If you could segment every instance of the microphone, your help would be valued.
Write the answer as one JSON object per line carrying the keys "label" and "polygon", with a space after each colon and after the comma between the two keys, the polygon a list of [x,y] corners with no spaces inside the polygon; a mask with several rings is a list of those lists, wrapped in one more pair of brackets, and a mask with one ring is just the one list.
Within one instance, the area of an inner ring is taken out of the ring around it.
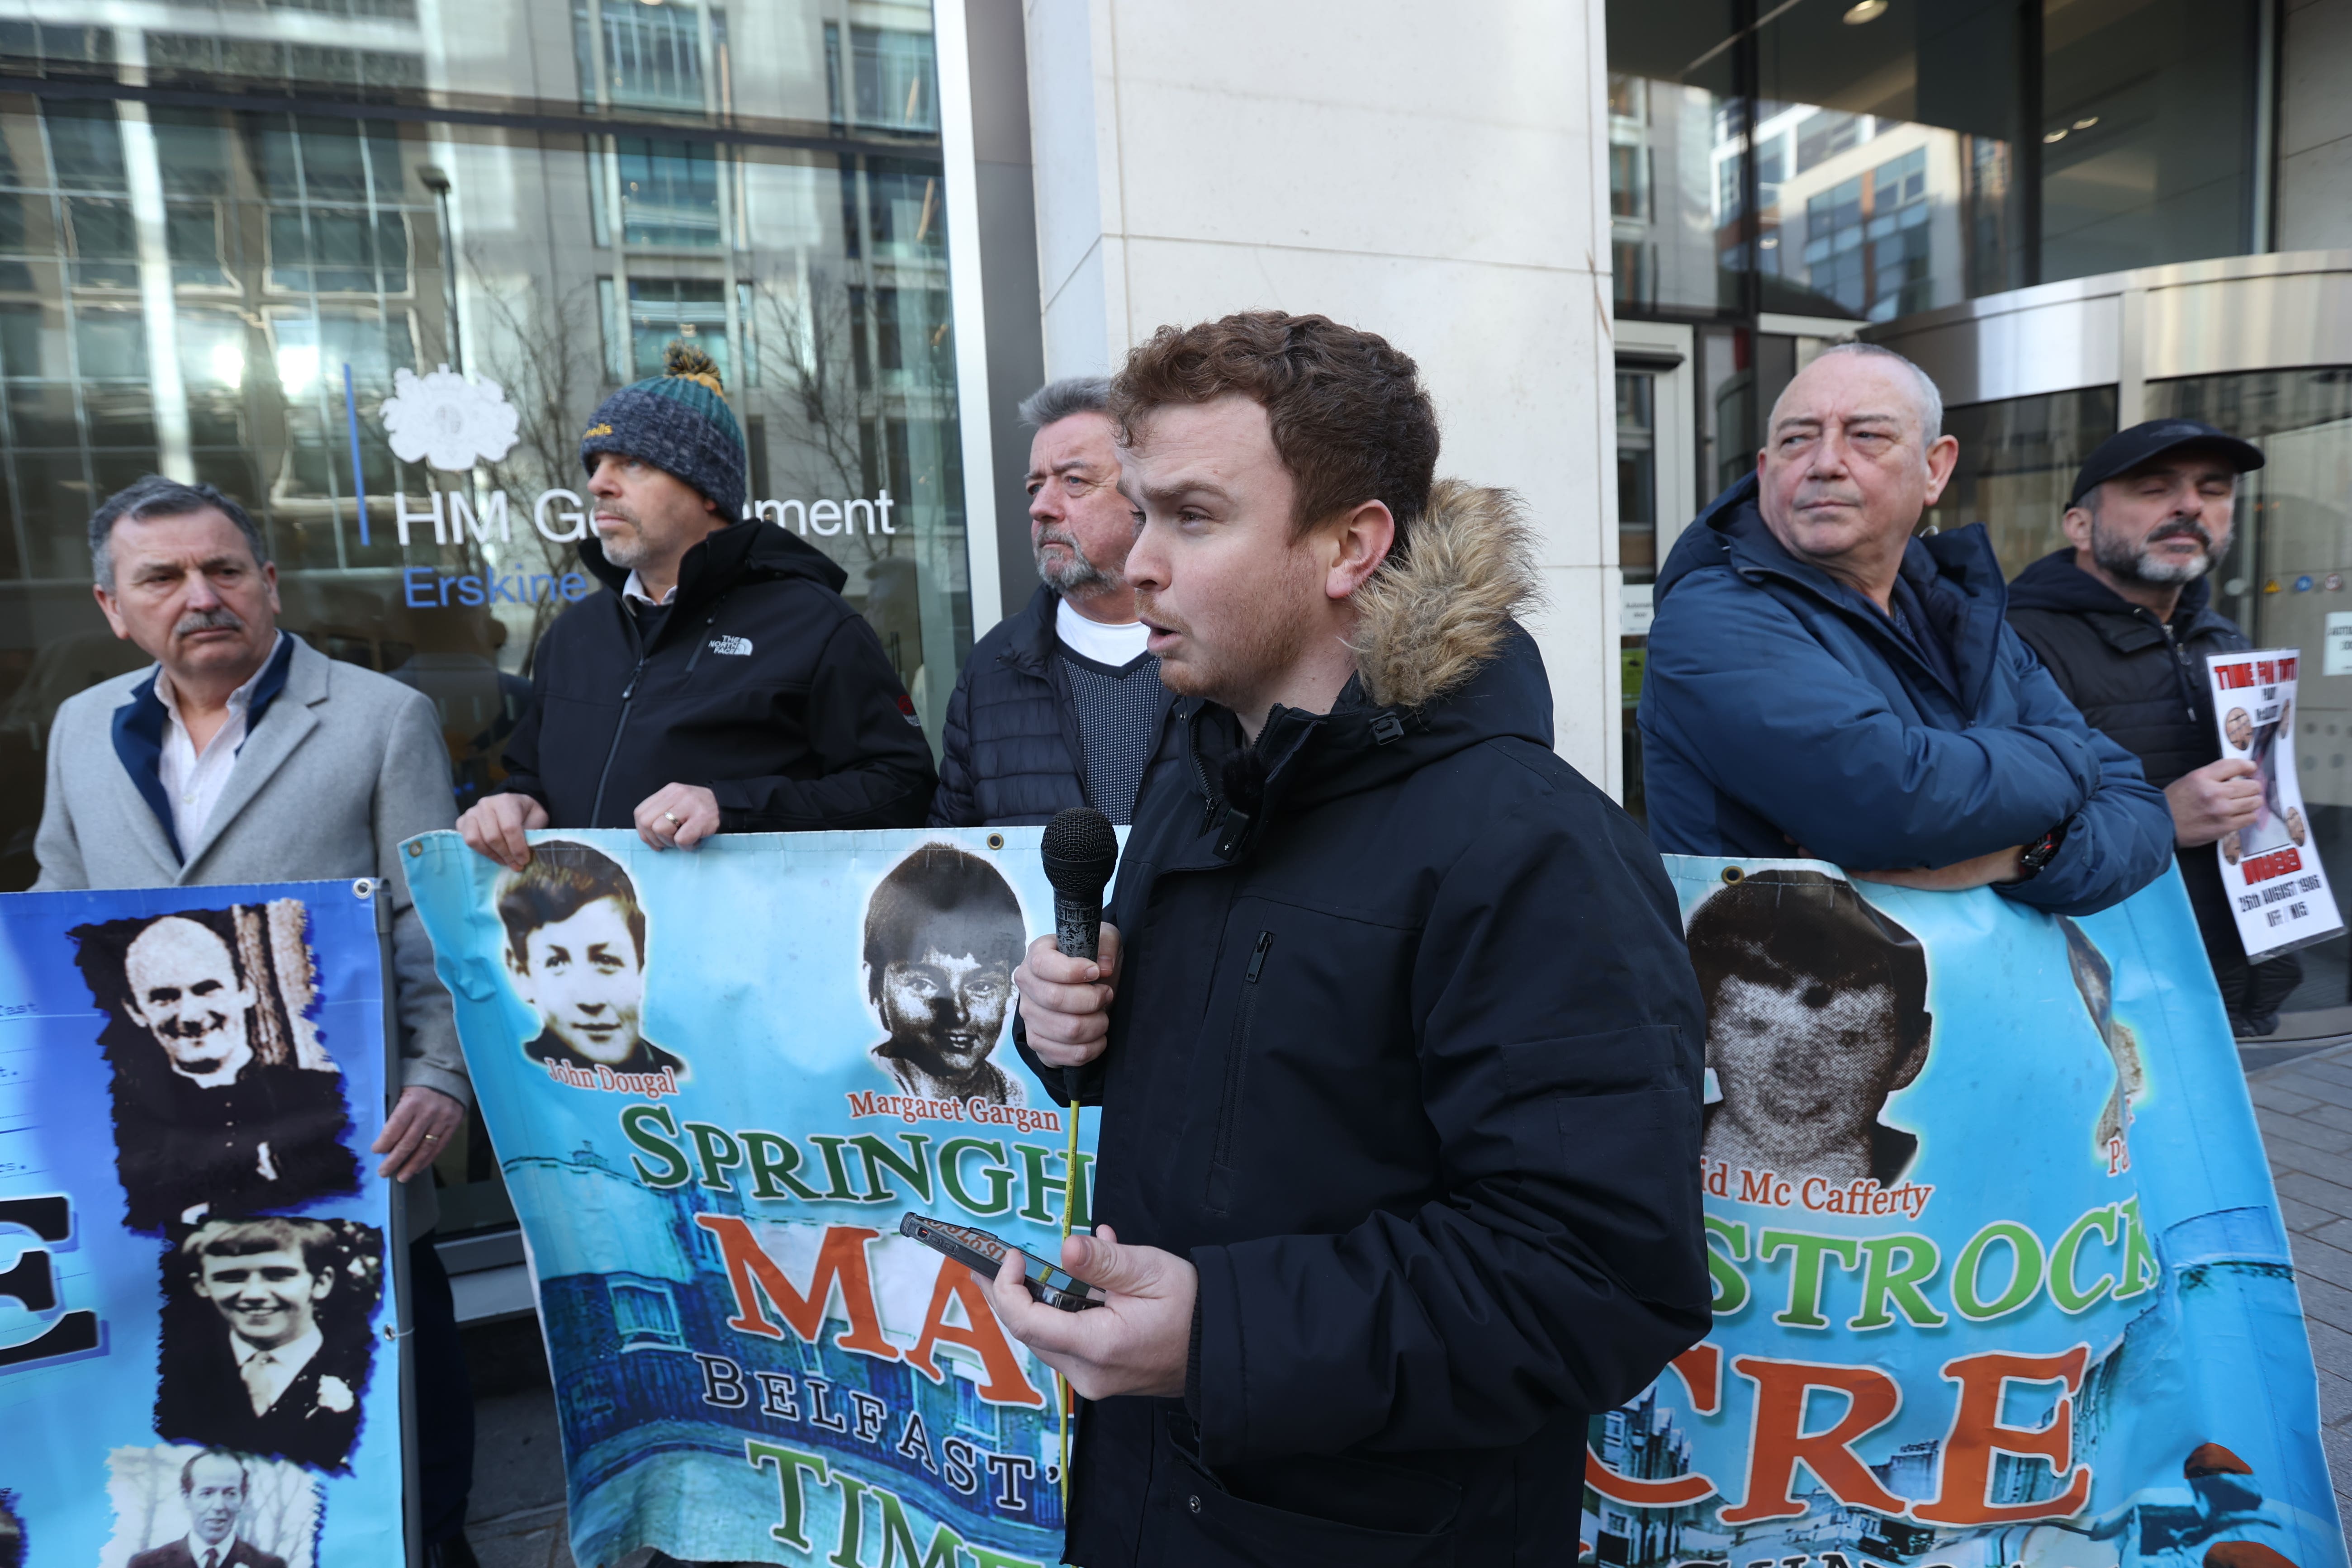
{"label": "microphone", "polygon": [[[1114,826],[1100,811],[1083,805],[1063,809],[1047,824],[1040,844],[1044,872],[1055,890],[1056,946],[1064,955],[1095,960],[1098,955],[1102,893],[1116,869],[1118,849]],[[1074,1145],[1079,1100],[1079,1068],[1067,1068],[1062,1073],[1064,1089],[1070,1105]]]}
{"label": "microphone", "polygon": [[1101,812],[1083,805],[1060,811],[1046,826],[1040,845],[1045,873],[1055,891],[1056,944],[1062,954],[1091,960],[1097,958],[1102,895],[1116,868],[1118,848],[1114,826]]}

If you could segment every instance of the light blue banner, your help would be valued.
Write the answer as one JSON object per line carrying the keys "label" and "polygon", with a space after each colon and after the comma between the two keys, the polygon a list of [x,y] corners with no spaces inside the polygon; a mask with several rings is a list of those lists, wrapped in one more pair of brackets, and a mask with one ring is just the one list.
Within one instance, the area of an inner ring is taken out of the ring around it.
{"label": "light blue banner", "polygon": [[2159,1561],[2227,1568],[2342,1568],[2346,1554],[2321,1447],[2315,1382],[2283,1227],[2237,1055],[2177,872],[2114,910],[2071,922],[1984,891],[1942,895],[1852,882],[1823,863],[1669,858],[1710,1016],[1704,1168],[1717,1327],[1635,1403],[1594,1420],[1585,1496],[1584,1543],[1600,1563],[2074,1568]]}
{"label": "light blue banner", "polygon": [[[1062,1522],[1058,1392],[1051,1372],[1000,1331],[975,1276],[898,1232],[909,1211],[986,1230],[1045,1259],[1059,1259],[1069,1126],[1011,1045],[1012,971],[1031,936],[1053,931],[1053,906],[1033,829],[719,837],[693,851],[654,852],[628,833],[537,834],[531,869],[511,875],[446,834],[411,841],[410,879],[453,996],[470,1071],[529,1246],[561,1413],[576,1561],[609,1563],[646,1544],[685,1560],[994,1568],[1058,1562]],[[1087,1190],[1094,1118],[1087,1117],[1078,1181]]]}
{"label": "light blue banner", "polygon": [[383,980],[369,884],[318,883],[0,896],[0,1561],[76,1568],[168,1568],[217,1558],[238,1568],[322,1568],[403,1562],[400,1362],[386,1276],[391,1190],[365,1152],[384,1121]]}

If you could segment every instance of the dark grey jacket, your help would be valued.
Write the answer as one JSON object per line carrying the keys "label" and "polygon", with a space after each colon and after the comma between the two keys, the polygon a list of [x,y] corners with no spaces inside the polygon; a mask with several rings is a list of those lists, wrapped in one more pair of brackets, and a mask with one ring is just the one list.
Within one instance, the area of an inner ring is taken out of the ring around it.
{"label": "dark grey jacket", "polygon": [[[976,643],[951,697],[944,731],[940,786],[931,802],[929,826],[997,826],[1044,824],[1065,807],[1091,804],[1086,795],[1083,742],[1054,630],[1058,596],[1042,584],[1021,612],[999,624]],[[1179,730],[1168,718],[1175,703],[1171,693],[1162,703],[1160,742],[1138,798],[1150,795],[1152,778],[1180,755]]]}

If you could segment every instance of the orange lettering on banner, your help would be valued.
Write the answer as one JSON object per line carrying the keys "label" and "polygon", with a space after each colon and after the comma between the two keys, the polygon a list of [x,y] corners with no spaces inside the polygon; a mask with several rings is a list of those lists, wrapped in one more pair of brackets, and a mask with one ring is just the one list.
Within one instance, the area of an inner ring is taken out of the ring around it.
{"label": "orange lettering on banner", "polygon": [[[982,1399],[992,1403],[1043,1406],[1046,1400],[1025,1378],[978,1279],[961,1264],[943,1259],[919,1339],[905,1359],[936,1384],[945,1381],[933,1355],[936,1344],[942,1342],[964,1345],[981,1354],[988,1380],[977,1390]],[[961,1328],[947,1324],[944,1315],[950,1300],[961,1301],[970,1327]]]}
{"label": "orange lettering on banner", "polygon": [[[2066,1477],[2071,1464],[2072,1396],[2078,1393],[2087,1361],[2087,1345],[2060,1354],[2034,1356],[1994,1352],[1951,1360],[1941,1368],[1942,1375],[1961,1384],[1954,1422],[1943,1447],[1942,1485],[1934,1500],[1915,1506],[1915,1518],[1936,1524],[1975,1525],[2068,1517],[2081,1510],[2089,1497],[2093,1475],[2088,1466],[2074,1470],[2062,1495],[2036,1502],[1998,1505],[1986,1501],[1995,1452],[2046,1458],[2055,1476]],[[2038,1430],[2007,1426],[1998,1419],[2007,1383],[2062,1381],[2066,1386],[2049,1424]]]}
{"label": "orange lettering on banner", "polygon": [[[1713,1480],[1704,1473],[1695,1472],[1662,1480],[1647,1480],[1626,1477],[1612,1469],[1588,1444],[1587,1484],[1602,1496],[1628,1506],[1645,1507],[1679,1506],[1701,1500],[1717,1490]],[[1712,1415],[1721,1405],[1721,1351],[1715,1344],[1705,1342],[1680,1354],[1670,1363],[1680,1375],[1690,1394],[1693,1414]]]}
{"label": "orange lettering on banner", "polygon": [[782,1340],[785,1332],[761,1310],[762,1294],[803,1342],[820,1343],[826,1303],[837,1282],[851,1331],[836,1339],[839,1348],[885,1360],[898,1360],[899,1352],[881,1333],[865,1245],[879,1234],[871,1228],[831,1226],[825,1231],[807,1294],[795,1289],[779,1265],[762,1249],[744,1221],[737,1216],[700,1214],[694,1222],[719,1238],[737,1311],[727,1326],[740,1332]]}
{"label": "orange lettering on banner", "polygon": [[[1888,1374],[1870,1367],[1822,1365],[1743,1356],[1734,1359],[1733,1368],[1758,1385],[1745,1502],[1721,1510],[1719,1519],[1727,1525],[1805,1514],[1809,1505],[1796,1497],[1796,1468],[1801,1461],[1841,1503],[1895,1516],[1902,1515],[1908,1505],[1878,1482],[1851,1446],[1892,1418],[1901,1408],[1901,1389]],[[1809,1435],[1802,1430],[1808,1394],[1816,1387],[1844,1393],[1850,1403],[1841,1418],[1826,1431]]]}

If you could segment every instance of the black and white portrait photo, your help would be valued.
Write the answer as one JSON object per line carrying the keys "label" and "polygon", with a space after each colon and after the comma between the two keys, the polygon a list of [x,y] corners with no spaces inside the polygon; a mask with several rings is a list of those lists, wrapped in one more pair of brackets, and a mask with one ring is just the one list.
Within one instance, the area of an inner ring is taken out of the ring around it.
{"label": "black and white portrait photo", "polygon": [[158,1436],[332,1469],[343,1466],[357,1434],[373,1359],[371,1320],[383,1285],[382,1234],[356,1222],[263,1217],[206,1224],[187,1237],[169,1256],[156,1420]]}
{"label": "black and white portrait photo", "polygon": [[310,1475],[290,1465],[215,1447],[167,1446],[114,1450],[109,1461],[109,1492],[114,1513],[115,1533],[100,1558],[100,1568],[313,1568],[320,1510],[318,1483]]}
{"label": "black and white portrait photo", "polygon": [[685,1072],[682,1058],[646,1039],[641,1032],[646,984],[646,921],[631,878],[616,861],[584,844],[553,842],[538,844],[525,869],[501,879],[496,903],[506,935],[506,963],[516,992],[540,1014],[541,1030],[523,1048],[533,1060],[589,1071],[602,1067],[621,1073]]}
{"label": "black and white portrait photo", "polygon": [[1691,959],[1708,1006],[1707,1061],[1721,1098],[1706,1108],[1703,1153],[1707,1160],[1787,1177],[1819,1175],[1837,1185],[1866,1178],[1892,1186],[1916,1154],[1917,1137],[1880,1120],[1887,1098],[1915,1081],[1928,1059],[1932,1019],[1927,1009],[1927,967],[1918,939],[1866,902],[1847,882],[1801,868],[1760,871],[1729,883],[1694,912],[1686,931]]}
{"label": "black and white portrait photo", "polygon": [[111,1066],[118,1173],[126,1193],[129,1226],[137,1231],[173,1230],[211,1218],[290,1208],[358,1189],[359,1163],[344,1141],[350,1129],[342,1079],[308,1015],[315,1002],[314,966],[301,903],[289,900],[84,926],[73,931],[80,969],[107,1020],[100,1037]]}
{"label": "black and white portrait photo", "polygon": [[930,843],[917,849],[882,878],[868,901],[864,928],[863,973],[868,1002],[887,1037],[868,1053],[902,1093],[921,1098],[1020,1105],[1025,1101],[1017,1082],[992,1059],[1010,1019],[1014,992],[1012,976],[1026,950],[1026,928],[1016,896],[1002,874],[985,859],[952,846]]}

